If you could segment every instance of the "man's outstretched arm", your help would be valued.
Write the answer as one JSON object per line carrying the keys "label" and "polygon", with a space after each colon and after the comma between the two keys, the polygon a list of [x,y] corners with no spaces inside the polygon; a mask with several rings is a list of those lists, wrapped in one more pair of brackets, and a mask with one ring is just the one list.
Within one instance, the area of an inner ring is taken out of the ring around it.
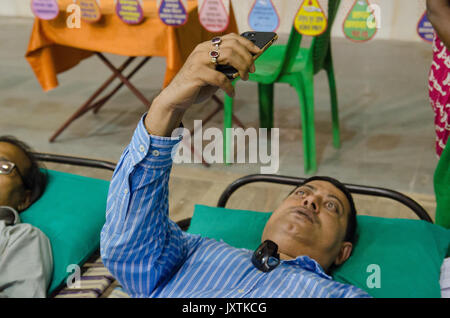
{"label": "man's outstretched arm", "polygon": [[[173,147],[180,141],[180,137],[171,138],[172,131],[179,127],[185,111],[193,104],[209,98],[219,87],[230,95],[234,95],[233,87],[225,75],[216,71],[208,56],[212,46],[208,41],[197,46],[191,54],[183,67],[168,87],[163,90],[153,102],[146,116],[142,118],[130,143],[123,153],[112,178],[107,202],[106,221],[101,234],[101,253],[104,264],[132,297],[148,297],[161,282],[170,278],[183,262],[187,253],[188,242],[178,226],[169,219],[168,202],[168,184],[172,160],[171,155]],[[252,53],[259,53],[259,48],[249,41],[235,34],[222,37],[220,63],[229,64],[236,68],[244,80],[248,79],[248,72],[254,69]]]}

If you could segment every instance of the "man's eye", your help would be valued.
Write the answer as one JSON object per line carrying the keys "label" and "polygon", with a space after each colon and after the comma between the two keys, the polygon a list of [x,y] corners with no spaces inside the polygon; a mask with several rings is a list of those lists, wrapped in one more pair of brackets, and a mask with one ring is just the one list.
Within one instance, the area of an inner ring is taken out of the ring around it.
{"label": "man's eye", "polygon": [[298,192],[297,190],[297,194],[301,196],[304,196],[305,194],[306,193],[302,190],[299,190]]}
{"label": "man's eye", "polygon": [[326,205],[327,209],[334,211],[337,211],[337,207],[335,203],[333,202],[327,202]]}

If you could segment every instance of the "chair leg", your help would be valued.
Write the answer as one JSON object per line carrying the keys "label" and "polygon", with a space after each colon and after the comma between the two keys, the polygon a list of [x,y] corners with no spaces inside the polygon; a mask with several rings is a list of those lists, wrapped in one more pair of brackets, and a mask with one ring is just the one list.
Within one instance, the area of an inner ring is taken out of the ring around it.
{"label": "chair leg", "polygon": [[333,146],[337,149],[341,147],[340,136],[340,127],[338,109],[338,105],[336,85],[333,63],[331,55],[331,52],[329,52],[326,65],[327,65],[326,70],[328,77],[329,86],[330,90],[331,103],[332,123],[333,142]]}
{"label": "chair leg", "polygon": [[309,77],[303,78],[305,93],[305,99],[307,107],[307,114],[306,129],[308,130],[309,152],[310,169],[309,172],[312,173],[316,172],[317,168],[316,155],[316,149],[315,126],[315,117],[314,112],[315,114],[314,103],[314,78],[312,72]]}
{"label": "chair leg", "polygon": [[258,83],[259,105],[260,127],[269,129],[273,128],[273,110],[274,88],[274,84],[266,84]]}
{"label": "chair leg", "polygon": [[[230,164],[232,160],[231,155],[231,130],[233,122],[233,109],[234,99],[226,94],[224,94],[224,139],[223,144],[224,150],[223,148],[224,162],[226,164]],[[234,87],[237,81],[233,81],[232,84]]]}
{"label": "chair leg", "polygon": [[309,111],[304,86],[301,78],[299,77],[293,81],[292,86],[296,89],[298,96],[301,115],[302,133],[303,137],[302,138],[303,142],[304,162],[304,173],[307,174],[315,172],[312,165],[311,150],[311,140],[310,131],[308,128],[308,122],[309,114],[308,116]]}

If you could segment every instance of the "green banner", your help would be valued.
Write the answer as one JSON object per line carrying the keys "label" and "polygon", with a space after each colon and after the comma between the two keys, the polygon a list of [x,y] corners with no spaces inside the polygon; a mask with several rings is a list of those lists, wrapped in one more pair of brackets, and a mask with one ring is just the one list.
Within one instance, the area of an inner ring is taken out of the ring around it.
{"label": "green banner", "polygon": [[356,42],[362,42],[367,41],[373,38],[377,30],[376,25],[375,17],[373,13],[370,9],[368,0],[356,0],[346,18],[343,24],[343,31],[345,36],[349,39]]}

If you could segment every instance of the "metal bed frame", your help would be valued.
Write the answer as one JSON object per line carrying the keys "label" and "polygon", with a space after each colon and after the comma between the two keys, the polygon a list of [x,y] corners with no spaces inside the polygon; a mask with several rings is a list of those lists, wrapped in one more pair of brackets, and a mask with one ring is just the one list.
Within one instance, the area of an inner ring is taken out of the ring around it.
{"label": "metal bed frame", "polygon": [[[411,209],[420,219],[428,222],[433,223],[432,219],[423,207],[413,199],[399,192],[384,188],[358,185],[343,183],[352,194],[359,194],[386,198],[397,201]],[[225,207],[229,199],[234,192],[244,186],[251,183],[261,182],[297,186],[303,183],[308,178],[263,174],[254,174],[239,178],[230,184],[222,193],[217,203],[217,207]],[[183,230],[187,230],[189,227],[191,219],[187,218],[178,222],[178,224]]]}
{"label": "metal bed frame", "polygon": [[69,156],[52,154],[44,153],[37,153],[35,152],[31,154],[39,161],[65,164],[79,166],[87,167],[104,169],[114,171],[116,164],[112,162],[85,158]]}
{"label": "metal bed frame", "polygon": [[[401,203],[409,208],[422,220],[433,223],[432,219],[422,206],[411,198],[399,192],[384,188],[358,185],[354,184],[344,184],[351,193],[381,197],[391,199]],[[228,200],[235,191],[248,184],[258,182],[271,183],[296,186],[304,182],[306,178],[275,175],[259,174],[253,174],[238,179],[231,183],[223,192],[218,200],[217,207],[225,207]],[[84,158],[70,156],[41,153],[33,153],[36,159],[40,161],[96,168],[104,169],[114,171],[116,164],[112,162],[107,161]],[[184,230],[187,230],[190,224],[190,218],[178,221],[178,225]]]}

